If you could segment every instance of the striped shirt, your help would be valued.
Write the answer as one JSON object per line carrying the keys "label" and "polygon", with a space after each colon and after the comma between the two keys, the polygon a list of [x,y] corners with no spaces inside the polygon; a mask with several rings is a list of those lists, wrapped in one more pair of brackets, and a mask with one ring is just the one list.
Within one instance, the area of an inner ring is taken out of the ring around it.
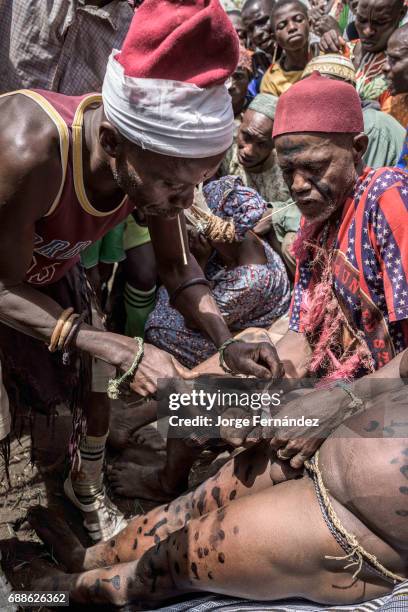
{"label": "striped shirt", "polygon": [[113,48],[120,48],[133,15],[133,10],[127,0],[112,0],[100,7],[94,6],[82,0],[54,0],[50,3],[43,0],[0,0],[0,94],[19,89],[43,89],[71,95],[78,95],[101,90],[108,58]]}

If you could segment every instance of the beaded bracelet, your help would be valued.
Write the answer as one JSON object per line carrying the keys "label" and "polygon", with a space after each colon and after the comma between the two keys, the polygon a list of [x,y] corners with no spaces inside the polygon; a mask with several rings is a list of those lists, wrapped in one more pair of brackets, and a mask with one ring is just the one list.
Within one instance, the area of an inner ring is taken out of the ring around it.
{"label": "beaded bracelet", "polygon": [[219,354],[219,364],[225,373],[230,374],[235,374],[235,372],[229,368],[225,361],[224,356],[225,349],[231,344],[235,342],[240,342],[241,340],[233,338],[229,338],[220,346],[218,350]]}
{"label": "beaded bracelet", "polygon": [[134,338],[138,343],[139,345],[132,364],[130,368],[123,374],[115,379],[110,379],[108,385],[107,390],[107,394],[110,399],[118,399],[120,395],[120,387],[127,379],[132,377],[136,371],[143,357],[144,348],[144,344],[143,339],[139,337]]}

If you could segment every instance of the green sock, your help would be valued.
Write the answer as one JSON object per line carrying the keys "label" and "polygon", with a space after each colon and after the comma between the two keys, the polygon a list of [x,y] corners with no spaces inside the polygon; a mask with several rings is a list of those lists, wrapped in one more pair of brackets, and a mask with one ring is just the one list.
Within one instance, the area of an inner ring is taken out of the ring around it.
{"label": "green sock", "polygon": [[148,317],[154,308],[156,297],[156,286],[147,291],[142,291],[131,286],[131,285],[126,282],[124,294],[124,299],[126,314],[126,321],[125,334],[132,337],[136,336],[143,337],[145,325]]}

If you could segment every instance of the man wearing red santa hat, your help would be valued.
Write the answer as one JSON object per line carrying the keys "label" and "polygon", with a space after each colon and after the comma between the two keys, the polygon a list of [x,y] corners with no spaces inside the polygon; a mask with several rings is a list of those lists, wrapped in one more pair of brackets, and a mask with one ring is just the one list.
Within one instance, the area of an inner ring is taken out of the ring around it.
{"label": "man wearing red santa hat", "polygon": [[233,113],[225,82],[234,71],[238,58],[238,42],[234,29],[217,0],[147,0],[135,15],[121,51],[113,51],[107,66],[102,95],[69,97],[46,91],[23,90],[6,94],[0,98],[1,179],[0,184],[0,340],[3,380],[12,404],[51,414],[58,404],[70,404],[75,417],[70,449],[74,464],[64,486],[66,495],[83,513],[85,526],[94,541],[107,538],[125,526],[123,517],[107,498],[101,478],[109,419],[107,379],[111,378],[109,397],[118,397],[119,384],[112,366],[135,391],[145,396],[155,391],[158,376],[183,375],[183,370],[170,356],[139,340],[105,332],[95,319],[91,322],[88,288],[78,264],[81,251],[125,218],[137,206],[147,217],[161,277],[179,310],[212,338],[232,370],[267,378],[280,374],[282,365],[275,366],[274,349],[266,344],[231,343],[230,334],[212,298],[202,272],[188,250],[182,210],[192,204],[194,187],[214,174],[233,137]]}

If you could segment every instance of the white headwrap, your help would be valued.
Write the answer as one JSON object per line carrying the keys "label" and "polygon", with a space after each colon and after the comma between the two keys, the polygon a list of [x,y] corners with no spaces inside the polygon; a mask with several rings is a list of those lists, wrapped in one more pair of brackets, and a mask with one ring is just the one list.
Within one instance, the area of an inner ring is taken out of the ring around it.
{"label": "white headwrap", "polygon": [[136,78],[125,76],[123,67],[115,58],[118,52],[114,50],[109,59],[102,90],[102,94],[105,113],[110,122],[129,140],[143,148],[164,155],[185,158],[204,158],[214,156],[228,149],[233,141],[234,118],[230,96],[225,85],[203,89],[189,83],[159,79]]}

